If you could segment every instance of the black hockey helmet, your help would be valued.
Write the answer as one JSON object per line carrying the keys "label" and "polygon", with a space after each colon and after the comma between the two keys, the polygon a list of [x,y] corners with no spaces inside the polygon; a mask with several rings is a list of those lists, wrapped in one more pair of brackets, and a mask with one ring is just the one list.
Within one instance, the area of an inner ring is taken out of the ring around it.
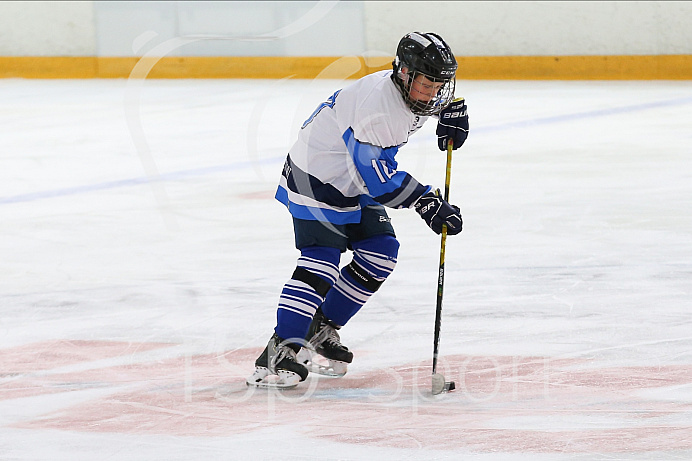
{"label": "black hockey helmet", "polygon": [[[413,32],[404,36],[400,41],[397,48],[395,59],[392,64],[394,72],[392,78],[395,84],[413,113],[419,115],[432,115],[438,113],[454,100],[455,78],[457,67],[457,62],[450,48],[439,35],[432,33],[425,33]],[[428,101],[419,99],[411,95],[411,85],[418,75],[422,75],[433,83],[442,83],[442,85],[434,96]]]}

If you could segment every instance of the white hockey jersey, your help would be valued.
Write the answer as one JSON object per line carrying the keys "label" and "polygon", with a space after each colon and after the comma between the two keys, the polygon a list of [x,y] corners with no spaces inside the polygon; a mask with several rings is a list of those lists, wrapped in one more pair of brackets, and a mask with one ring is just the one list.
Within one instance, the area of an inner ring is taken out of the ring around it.
{"label": "white hockey jersey", "polygon": [[391,78],[392,71],[380,71],[364,77],[336,92],[318,107],[302,126],[297,141],[289,151],[275,198],[285,204],[294,217],[300,219],[325,221],[337,224],[356,223],[360,221],[360,211],[363,206],[379,204],[394,208],[411,207],[420,196],[430,191],[431,187],[422,185],[405,171],[398,171],[395,156],[399,148],[407,142],[410,135],[422,127],[428,117],[418,116],[411,112]]}

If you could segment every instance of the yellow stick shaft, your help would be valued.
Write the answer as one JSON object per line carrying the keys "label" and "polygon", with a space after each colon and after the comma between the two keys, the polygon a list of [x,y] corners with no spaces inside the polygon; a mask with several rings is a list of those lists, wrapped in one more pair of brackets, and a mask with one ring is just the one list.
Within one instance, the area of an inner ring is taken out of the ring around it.
{"label": "yellow stick shaft", "polygon": [[[433,365],[432,374],[436,374],[439,349],[439,342],[441,326],[441,316],[444,282],[445,249],[446,247],[447,227],[443,224],[441,235],[440,260],[439,267],[436,312],[434,338]],[[447,149],[447,155],[445,179],[444,201],[448,201],[451,176],[451,167],[453,144],[452,140],[448,138]]]}

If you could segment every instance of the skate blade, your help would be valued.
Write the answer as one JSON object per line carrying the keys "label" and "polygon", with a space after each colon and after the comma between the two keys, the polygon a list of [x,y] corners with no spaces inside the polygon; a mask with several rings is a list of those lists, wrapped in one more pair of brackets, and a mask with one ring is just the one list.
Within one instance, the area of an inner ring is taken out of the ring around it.
{"label": "skate blade", "polygon": [[326,365],[318,363],[313,361],[313,357],[320,356],[316,352],[310,351],[306,348],[302,348],[297,355],[297,360],[305,366],[310,372],[324,376],[337,378],[345,375],[347,371],[347,363],[324,358],[324,360],[328,362]]}
{"label": "skate blade", "polygon": [[309,362],[304,363],[310,372],[318,374],[329,377],[342,377],[346,374],[347,370],[347,365],[342,362],[328,361],[331,363],[328,365],[324,365],[316,364]]}
{"label": "skate blade", "polygon": [[285,370],[279,370],[277,374],[271,374],[267,368],[261,367],[257,367],[255,371],[246,381],[247,386],[269,389],[294,389],[301,381],[300,376],[293,372]]}

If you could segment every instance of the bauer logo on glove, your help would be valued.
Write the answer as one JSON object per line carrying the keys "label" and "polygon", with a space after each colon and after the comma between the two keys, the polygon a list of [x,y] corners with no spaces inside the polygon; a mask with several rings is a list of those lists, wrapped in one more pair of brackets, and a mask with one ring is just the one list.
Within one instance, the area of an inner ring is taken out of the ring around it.
{"label": "bauer logo on glove", "polygon": [[450,235],[455,235],[461,232],[463,223],[459,207],[450,204],[442,198],[439,190],[431,191],[419,198],[413,207],[433,231],[437,234],[441,234],[443,225],[447,226],[447,233]]}
{"label": "bauer logo on glove", "polygon": [[447,149],[447,139],[452,139],[453,143],[453,151],[462,146],[468,136],[469,126],[467,108],[464,98],[457,98],[449,106],[440,112],[436,133],[438,137],[438,148],[443,151]]}

